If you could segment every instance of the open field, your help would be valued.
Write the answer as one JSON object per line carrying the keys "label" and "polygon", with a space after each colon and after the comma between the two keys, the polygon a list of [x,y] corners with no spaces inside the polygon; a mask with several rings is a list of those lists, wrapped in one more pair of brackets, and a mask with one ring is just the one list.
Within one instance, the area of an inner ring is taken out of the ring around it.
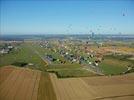
{"label": "open field", "polygon": [[97,75],[93,73],[88,70],[86,70],[82,67],[80,66],[82,65],[76,64],[59,64],[55,65],[51,65],[47,66],[47,71],[50,72],[54,72],[57,76],[57,77],[61,78],[76,77],[91,76],[97,76]]}
{"label": "open field", "polygon": [[50,77],[48,73],[43,73],[43,71],[40,79],[40,81],[38,91],[38,100],[57,100],[56,95],[53,88]]}
{"label": "open field", "polygon": [[126,71],[128,66],[134,66],[134,62],[130,60],[127,59],[127,56],[122,55],[120,56],[116,56],[111,55],[104,57],[104,60],[100,63],[99,67],[105,72],[103,73],[107,75],[111,74],[116,75],[117,74],[121,74],[121,73]]}
{"label": "open field", "polygon": [[134,74],[130,74],[122,76],[117,76],[109,77],[103,76],[99,77],[75,78],[61,79],[57,79],[57,77],[53,74],[51,74],[51,78],[54,88],[56,92],[55,92],[58,99],[59,100],[133,100],[134,98]]}
{"label": "open field", "polygon": [[103,69],[104,73],[107,74],[119,74],[127,70],[127,65],[131,64],[125,61],[120,61],[116,59],[106,59],[103,61],[102,62],[99,67],[102,69]]}
{"label": "open field", "polygon": [[30,66],[26,66],[31,68],[43,70],[45,65],[46,65],[46,62],[44,61],[33,51],[31,49],[29,46],[30,45],[26,43],[22,43],[24,44],[19,45],[17,50],[14,50],[8,54],[4,55],[0,55],[0,67],[3,66],[9,65],[13,64],[17,62],[17,63],[19,62],[23,62],[29,64],[27,63],[31,63],[34,65]]}
{"label": "open field", "polygon": [[36,71],[27,69],[18,68],[14,68],[13,70],[4,81],[2,80],[1,79],[2,83],[0,85],[0,99],[3,100],[31,100],[29,99],[33,100],[37,100],[38,93],[38,89],[40,78],[41,73],[40,71]]}
{"label": "open field", "polygon": [[20,68],[12,66],[8,66],[6,67],[2,67],[0,70],[1,73],[3,73],[7,70],[11,71],[7,71],[5,76],[1,76],[0,81],[0,99],[3,100],[108,100],[133,100],[134,98],[134,75],[133,73],[120,76],[109,76],[111,77],[105,76],[88,77],[72,78],[59,78],[54,74],[43,72],[37,70],[33,70],[26,68]]}
{"label": "open field", "polygon": [[5,67],[0,68],[0,85],[3,81],[7,80],[6,79],[9,75],[14,69],[15,68],[7,66]]}
{"label": "open field", "polygon": [[105,99],[120,100],[133,100],[134,98],[134,74],[129,74],[127,75],[120,76],[106,77],[105,76],[103,77],[104,76],[100,77],[85,78],[81,79],[85,81],[83,82],[87,82],[85,83],[92,87],[93,90],[96,91],[97,95],[98,94],[100,95],[96,97],[96,100]]}

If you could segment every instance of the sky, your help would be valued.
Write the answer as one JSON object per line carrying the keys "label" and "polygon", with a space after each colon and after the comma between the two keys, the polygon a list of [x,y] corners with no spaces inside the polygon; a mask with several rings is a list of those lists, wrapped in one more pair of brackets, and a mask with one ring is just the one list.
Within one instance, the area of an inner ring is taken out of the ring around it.
{"label": "sky", "polygon": [[0,33],[3,34],[85,34],[94,32],[96,34],[134,34],[134,0],[0,0]]}

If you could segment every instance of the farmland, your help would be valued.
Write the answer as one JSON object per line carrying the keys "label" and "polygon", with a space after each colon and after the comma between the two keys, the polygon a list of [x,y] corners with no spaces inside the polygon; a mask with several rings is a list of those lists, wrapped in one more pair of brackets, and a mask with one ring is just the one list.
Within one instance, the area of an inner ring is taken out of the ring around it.
{"label": "farmland", "polygon": [[[56,42],[51,41],[47,40],[49,41],[25,41],[19,45],[16,46],[17,49],[13,49],[10,53],[4,55],[0,55],[0,62],[0,66],[11,65],[19,66],[23,67],[27,67],[33,69],[37,69],[43,71],[53,72],[56,73],[57,76],[61,78],[68,77],[90,76],[95,76],[95,74],[88,70],[92,70],[92,68],[86,67],[86,69],[82,67],[83,65],[86,66],[95,66],[93,65],[97,63],[93,63],[100,57],[98,56],[102,57],[103,60],[99,63],[98,69],[101,70],[101,73],[107,75],[116,75],[121,74],[126,71],[127,71],[127,67],[131,65],[132,66],[134,65],[133,60],[131,60],[133,56],[124,56],[127,54],[125,54],[118,56],[112,56],[111,54],[106,56],[107,52],[111,52],[112,48],[106,44],[106,47],[99,47],[98,49],[98,46],[92,44],[91,48],[90,49],[88,45],[86,49],[84,49],[81,42],[71,42],[71,45],[67,42],[64,43],[64,41],[59,43],[58,41]],[[124,49],[120,52],[123,52],[123,50],[126,52],[133,52],[133,48],[130,48],[126,51],[127,47],[124,47],[126,49]],[[75,45],[77,46],[78,50],[76,49]],[[89,53],[87,54],[86,52],[88,51]],[[98,73],[95,72],[97,76]],[[120,47],[120,49],[123,48],[123,47]],[[94,56],[95,57],[90,57],[90,56]],[[91,65],[88,63],[92,63]],[[53,61],[50,60],[54,59],[53,60]]]}
{"label": "farmland", "polygon": [[[1,57],[0,62],[0,66],[10,65],[18,62],[19,64],[19,62],[26,63],[31,63],[34,65],[32,66],[28,66],[26,67],[36,68],[34,69],[39,69],[44,67],[44,65],[46,65],[45,61],[43,61],[36,53],[35,55],[35,51],[34,53],[30,48],[28,44],[24,43],[25,44],[20,44],[17,48],[17,50],[14,50],[8,54],[4,55],[0,55],[0,59]],[[18,66],[17,64],[16,66]]]}
{"label": "farmland", "polygon": [[0,0],[0,100],[134,100],[134,0]]}
{"label": "farmland", "polygon": [[42,73],[41,78],[40,76],[40,81],[38,91],[38,100],[57,100],[55,92],[53,88],[53,86],[51,80],[51,79],[48,73]]}
{"label": "farmland", "polygon": [[[37,69],[43,71],[55,72],[60,77],[70,77],[77,76],[75,77],[82,76],[90,76],[95,75],[90,72],[86,70],[84,70],[81,66],[81,65],[75,63],[73,64],[70,63],[72,62],[66,61],[66,64],[60,64],[57,62],[52,63],[51,65],[47,65],[47,61],[44,59],[43,58],[46,53],[54,54],[55,53],[49,50],[45,49],[44,49],[38,46],[37,44],[33,43],[34,44],[30,43],[26,42],[27,43],[24,43],[18,46],[18,50],[15,51],[15,50],[11,52],[10,53],[5,55],[1,55],[2,60],[1,58],[0,61],[0,66],[8,65],[12,64],[10,65],[20,66],[21,68],[21,62],[22,64],[25,63],[23,64],[27,63],[26,64],[24,67],[27,67],[33,69]],[[58,53],[54,55],[54,57],[64,60],[66,60],[62,57],[61,57]],[[32,63],[34,65],[29,65],[27,64]],[[73,72],[76,71],[76,73]]]}
{"label": "farmland", "polygon": [[[2,82],[0,86],[0,98],[3,100],[15,100],[13,99],[18,100],[25,100],[23,99],[27,100],[31,99],[33,100],[37,100],[38,90],[38,86],[40,79],[40,75],[42,74],[38,71],[31,70],[27,69],[22,69],[14,68],[14,69],[8,76],[5,80],[6,81],[0,80]],[[2,68],[1,70],[3,70]]]}
{"label": "farmland", "polygon": [[115,58],[114,59],[111,55],[111,57],[107,57],[103,60],[105,61],[101,61],[103,62],[100,64],[100,68],[103,69],[105,74],[119,74],[127,70],[127,66],[132,65],[134,65],[134,62],[127,60],[126,59],[128,58],[126,58],[123,60],[118,59],[117,57]]}
{"label": "farmland", "polygon": [[[54,39],[55,40],[36,40],[32,41],[30,40],[26,40],[17,44],[13,42],[9,45],[7,41],[2,44],[2,48],[4,48],[5,52],[0,54],[0,99],[5,100],[65,100],[106,100],[104,99],[123,100],[125,99],[130,100],[134,100],[134,95],[133,93],[134,89],[134,71],[133,64],[134,66],[133,57],[133,47],[125,47],[122,50],[118,49],[124,47],[119,46],[117,51],[117,46],[115,51],[112,49],[116,47],[107,46],[105,43],[103,47],[98,44],[94,43],[90,45],[85,42],[78,41],[66,40],[59,41]],[[8,53],[6,52],[7,48],[14,46]],[[128,50],[125,49],[128,48]]]}
{"label": "farmland", "polygon": [[51,73],[46,73],[36,70],[34,70],[26,68],[20,68],[12,66],[7,66],[0,69],[0,72],[3,73],[7,70],[8,70],[6,74],[3,78],[0,78],[0,83],[1,81],[0,88],[0,99],[5,100],[31,100],[80,100],[103,100],[107,99],[118,100],[133,100],[134,98],[134,92],[133,94],[134,88],[134,77],[133,73],[125,75],[120,76],[112,76],[108,77],[108,76],[87,77],[71,78],[65,78],[59,79],[55,74]]}
{"label": "farmland", "polygon": [[54,86],[58,100],[77,100],[95,100],[106,99],[121,100],[125,99],[132,100],[134,97],[133,90],[134,92],[133,83],[134,82],[133,79],[134,79],[133,74],[124,76],[119,76],[107,77],[103,76],[99,77],[75,78],[61,79],[57,79],[55,75],[53,74],[51,74],[52,82]]}

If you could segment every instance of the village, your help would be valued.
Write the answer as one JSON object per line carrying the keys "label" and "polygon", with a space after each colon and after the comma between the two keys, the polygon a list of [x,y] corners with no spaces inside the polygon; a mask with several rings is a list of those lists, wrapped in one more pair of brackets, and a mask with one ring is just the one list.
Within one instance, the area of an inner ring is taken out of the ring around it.
{"label": "village", "polygon": [[[65,64],[66,64],[68,60],[71,63],[77,63],[83,66],[86,66],[87,69],[90,69],[96,72],[98,72],[98,74],[102,74],[104,72],[99,67],[103,61],[104,61],[106,57],[104,56],[122,56],[127,57],[125,56],[132,58],[134,57],[133,49],[130,49],[130,51],[121,51],[115,46],[108,46],[110,47],[104,46],[108,44],[104,43],[100,42],[101,43],[95,43],[91,41],[89,42],[80,40],[76,41],[70,40],[64,39],[66,40],[54,40],[42,41],[38,42],[41,48],[45,48],[52,52],[56,53],[64,58],[64,60],[57,57],[55,57],[50,53],[44,55],[44,58],[48,60],[48,61],[52,63]],[[124,71],[123,73],[124,73],[134,68],[133,64],[131,64],[127,66],[127,70]]]}

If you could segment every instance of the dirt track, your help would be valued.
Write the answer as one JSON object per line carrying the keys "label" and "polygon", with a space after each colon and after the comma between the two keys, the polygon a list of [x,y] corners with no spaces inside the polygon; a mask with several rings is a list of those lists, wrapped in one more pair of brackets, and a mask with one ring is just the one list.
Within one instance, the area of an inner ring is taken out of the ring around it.
{"label": "dirt track", "polygon": [[15,68],[6,79],[6,80],[1,83],[0,88],[0,100],[37,100],[38,91],[38,87],[41,73],[42,72],[30,70],[29,69]]}

